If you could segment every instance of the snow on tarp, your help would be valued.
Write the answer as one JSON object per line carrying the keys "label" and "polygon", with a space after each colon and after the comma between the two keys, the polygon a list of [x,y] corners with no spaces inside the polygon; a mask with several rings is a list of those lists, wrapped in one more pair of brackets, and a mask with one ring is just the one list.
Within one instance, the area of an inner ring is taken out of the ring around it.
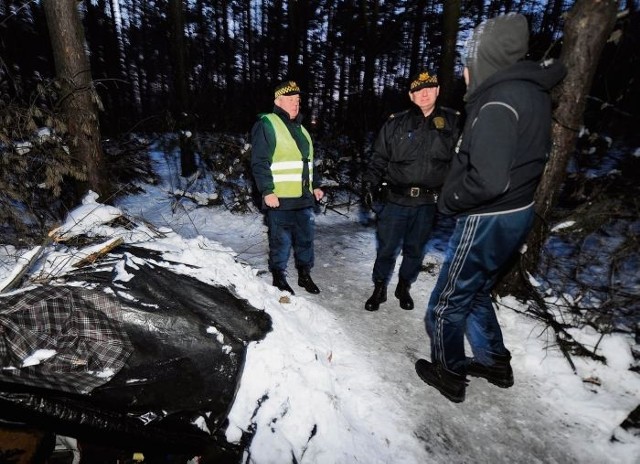
{"label": "snow on tarp", "polygon": [[[16,359],[1,351],[0,364],[11,367],[0,374],[0,419],[45,426],[59,433],[110,441],[142,449],[146,446],[171,450],[198,451],[216,442],[215,434],[224,422],[233,403],[244,363],[246,345],[252,341],[261,340],[271,328],[271,319],[265,312],[254,308],[224,287],[206,284],[190,276],[179,274],[163,267],[162,253],[125,246],[118,249],[120,256],[110,255],[111,265],[68,273],[64,286],[36,287],[21,295],[63,294],[71,297],[75,310],[82,306],[82,314],[89,309],[76,295],[92,298],[110,298],[120,303],[116,314],[106,312],[102,315],[123,333],[120,341],[130,354],[119,368],[114,364],[107,381],[92,388],[82,386],[70,393],[69,382],[34,381],[35,376],[15,375]],[[105,376],[105,369],[85,361],[84,376],[74,371],[80,385],[94,382],[98,370]],[[29,369],[51,372],[49,365],[58,362],[57,356],[45,351]],[[82,344],[87,359],[94,360],[101,347],[86,339]],[[54,330],[62,339],[69,334],[59,326]],[[68,372],[56,376],[63,378]]]}

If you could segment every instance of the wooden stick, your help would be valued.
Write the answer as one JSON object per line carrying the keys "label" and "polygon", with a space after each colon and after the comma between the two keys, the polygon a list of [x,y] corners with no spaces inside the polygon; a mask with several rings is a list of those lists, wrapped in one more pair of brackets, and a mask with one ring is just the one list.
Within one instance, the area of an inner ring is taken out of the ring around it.
{"label": "wooden stick", "polygon": [[98,259],[124,243],[124,240],[121,236],[113,241],[108,243],[101,249],[89,255],[77,262],[72,265],[73,267],[77,268],[89,265],[95,263]]}
{"label": "wooden stick", "polygon": [[4,293],[14,289],[15,287],[19,287],[24,277],[35,263],[39,260],[47,246],[47,243],[44,244],[37,247],[31,256],[21,267],[11,281],[7,283],[4,287],[0,288],[0,293]]}

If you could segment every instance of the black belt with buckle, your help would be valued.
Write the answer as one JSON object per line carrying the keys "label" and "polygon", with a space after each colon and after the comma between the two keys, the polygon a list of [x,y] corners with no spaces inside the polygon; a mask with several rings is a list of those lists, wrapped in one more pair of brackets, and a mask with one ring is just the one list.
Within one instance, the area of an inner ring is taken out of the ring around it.
{"label": "black belt with buckle", "polygon": [[430,196],[437,198],[439,192],[436,190],[418,186],[412,186],[408,187],[391,185],[390,184],[389,188],[391,192],[401,195],[413,198],[423,197]]}

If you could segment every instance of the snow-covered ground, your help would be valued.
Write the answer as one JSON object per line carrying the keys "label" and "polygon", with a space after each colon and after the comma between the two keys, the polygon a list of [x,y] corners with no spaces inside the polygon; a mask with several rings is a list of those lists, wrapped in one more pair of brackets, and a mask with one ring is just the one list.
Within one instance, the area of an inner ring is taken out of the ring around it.
{"label": "snow-covered ground", "polygon": [[[267,231],[260,214],[232,214],[221,207],[203,208],[185,200],[175,209],[173,191],[180,183],[159,153],[155,155],[156,168],[164,177],[158,186],[145,185],[145,192],[119,200],[116,208],[174,232],[144,244],[164,252],[167,260],[196,266],[176,266],[176,272],[189,273],[200,279],[231,286],[239,297],[268,312],[273,320],[273,331],[261,342],[250,344],[241,384],[230,415],[226,434],[228,441],[238,442],[243,431],[256,430],[244,462],[259,463],[498,463],[640,463],[640,437],[622,430],[619,425],[640,402],[640,375],[629,370],[632,360],[629,337],[619,334],[604,336],[584,330],[571,333],[588,346],[598,345],[598,353],[607,358],[607,365],[575,356],[576,375],[554,344],[555,338],[543,324],[522,314],[526,308],[512,298],[502,300],[498,313],[507,346],[511,351],[516,382],[509,390],[500,389],[481,379],[470,379],[465,403],[453,404],[419,379],[414,370],[415,361],[430,354],[423,322],[426,306],[442,257],[440,236],[433,241],[425,261],[434,265],[432,272],[423,272],[412,289],[417,309],[404,312],[392,295],[377,313],[366,312],[363,306],[372,289],[370,276],[375,254],[375,230],[360,224],[357,210],[328,211],[316,217],[316,265],[311,274],[323,292],[312,296],[297,286],[292,264],[290,282],[297,295],[289,296],[272,287],[267,268]],[[95,231],[95,224],[112,217],[114,210],[89,201],[64,226],[72,232],[81,217]],[[122,229],[108,232],[138,243],[142,238]],[[0,268],[0,283],[10,273]]]}

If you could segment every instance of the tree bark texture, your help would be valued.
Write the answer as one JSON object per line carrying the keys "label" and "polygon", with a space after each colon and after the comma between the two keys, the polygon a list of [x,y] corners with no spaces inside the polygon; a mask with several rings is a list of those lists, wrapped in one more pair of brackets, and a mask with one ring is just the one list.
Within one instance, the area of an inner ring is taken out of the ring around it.
{"label": "tree bark texture", "polygon": [[[413,13],[413,21],[411,35],[411,44],[410,49],[411,49],[409,61],[409,78],[412,78],[418,71],[422,64],[420,61],[420,53],[422,49],[421,44],[422,35],[424,30],[425,16],[426,0],[417,0],[415,3]],[[444,8],[446,12],[448,2],[445,2]]]}
{"label": "tree bark texture", "polygon": [[102,179],[104,172],[104,162],[98,118],[98,97],[93,86],[90,66],[85,50],[84,30],[77,7],[77,0],[44,0],[43,4],[51,41],[57,77],[60,81],[62,90],[60,102],[71,138],[70,151],[74,159],[86,166],[86,185],[81,186],[78,193],[83,194],[88,188],[99,194],[107,193],[106,184]]}
{"label": "tree bark texture", "polygon": [[442,105],[451,105],[455,79],[455,74],[456,46],[461,8],[461,0],[450,0],[444,2],[443,23],[443,46],[441,63],[438,72],[438,78],[441,89],[439,98]]}
{"label": "tree bark texture", "polygon": [[335,21],[336,9],[334,0],[328,0],[326,5],[327,11],[327,47],[325,47],[325,54],[323,58],[325,65],[325,70],[322,87],[322,100],[325,104],[320,106],[321,112],[319,120],[324,130],[328,131],[333,128],[333,124],[335,111],[335,99],[333,98],[336,85],[336,79],[337,69],[335,64],[336,56],[336,45],[337,41],[336,32],[334,27]]}
{"label": "tree bark texture", "polygon": [[379,1],[361,0],[360,7],[362,26],[365,41],[364,46],[364,66],[362,78],[362,108],[361,112],[362,130],[365,132],[373,128],[372,122],[370,118],[373,113],[374,87],[375,67],[379,49],[379,32],[378,28],[379,10]]}
{"label": "tree bark texture", "polygon": [[187,53],[185,45],[185,25],[183,5],[182,0],[170,0],[169,5],[169,18],[171,25],[170,29],[171,49],[173,65],[174,95],[172,96],[173,104],[174,118],[181,118],[181,113],[189,109],[188,99],[189,94],[187,80]]}
{"label": "tree bark texture", "polygon": [[170,34],[173,69],[173,91],[171,96],[173,117],[176,122],[176,127],[180,132],[179,141],[181,165],[181,173],[182,177],[188,177],[195,173],[197,169],[195,154],[192,144],[192,138],[183,134],[187,130],[193,130],[192,123],[191,107],[188,100],[189,95],[187,71],[187,52],[185,44],[185,20],[182,0],[170,0],[169,5]]}
{"label": "tree bark texture", "polygon": [[[552,127],[552,146],[549,159],[536,194],[536,210],[538,218],[527,241],[527,251],[519,267],[532,271],[536,269],[540,253],[548,233],[547,221],[556,203],[564,181],[568,162],[575,148],[578,132],[582,126],[587,96],[591,88],[601,52],[615,24],[617,8],[617,2],[610,0],[578,0],[569,12],[565,22],[563,46],[560,58],[567,68],[566,78],[553,90],[554,109]],[[518,278],[518,269],[514,269],[503,278],[497,289],[498,293],[521,295],[523,281]]]}
{"label": "tree bark texture", "polygon": [[567,75],[554,91],[555,108],[552,126],[552,150],[536,198],[537,210],[541,217],[546,219],[557,200],[566,172],[567,163],[574,150],[578,133],[583,122],[587,96],[590,90],[602,50],[614,27],[618,2],[611,0],[578,0],[569,13],[565,23],[562,53],[560,58],[567,68]]}

